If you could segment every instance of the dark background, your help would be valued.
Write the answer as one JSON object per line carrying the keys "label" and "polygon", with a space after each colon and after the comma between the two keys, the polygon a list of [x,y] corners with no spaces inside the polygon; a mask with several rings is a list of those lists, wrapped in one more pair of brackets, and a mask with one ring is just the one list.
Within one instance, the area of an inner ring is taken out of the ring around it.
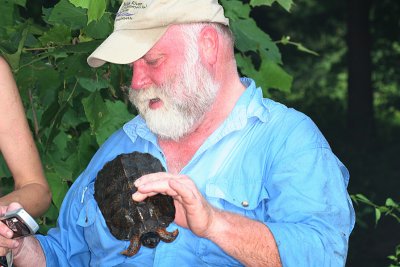
{"label": "dark background", "polygon": [[[292,92],[270,91],[272,97],[307,114],[315,121],[330,143],[333,150],[349,169],[351,177],[348,190],[350,194],[363,194],[378,205],[384,205],[386,199],[391,198],[398,203],[400,199],[400,74],[400,1],[380,0],[342,0],[332,1],[298,0],[289,14],[282,8],[256,8],[251,12],[259,26],[275,40],[280,40],[283,35],[289,35],[291,41],[300,43],[319,54],[315,56],[298,51],[294,45],[280,45],[285,68],[294,76]],[[383,215],[376,226],[374,209],[364,204],[354,205],[357,215],[357,222],[350,239],[350,247],[346,266],[389,266],[391,262],[386,256],[394,255],[396,246],[400,244],[400,224],[395,218]]]}

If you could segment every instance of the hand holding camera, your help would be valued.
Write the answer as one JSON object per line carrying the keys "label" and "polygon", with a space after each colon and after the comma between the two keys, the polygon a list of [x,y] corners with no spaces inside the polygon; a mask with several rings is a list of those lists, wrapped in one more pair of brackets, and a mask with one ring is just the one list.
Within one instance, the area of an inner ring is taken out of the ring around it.
{"label": "hand holding camera", "polygon": [[[3,215],[0,216],[0,266],[12,266],[13,258],[11,248],[16,247],[15,241],[10,239],[17,239],[34,234],[39,228],[39,227],[35,220],[22,208],[18,205],[19,208],[14,210],[8,211]],[[7,207],[1,207],[0,211],[2,214]],[[12,231],[12,235],[9,235],[9,230],[5,231],[6,227]],[[15,246],[12,246],[14,242]]]}

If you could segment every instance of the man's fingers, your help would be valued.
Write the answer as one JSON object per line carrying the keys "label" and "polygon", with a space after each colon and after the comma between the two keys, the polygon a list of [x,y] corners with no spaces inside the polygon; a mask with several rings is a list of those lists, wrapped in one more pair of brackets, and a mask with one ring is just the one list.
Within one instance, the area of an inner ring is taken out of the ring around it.
{"label": "man's fingers", "polygon": [[147,197],[149,197],[158,194],[158,193],[171,196],[173,197],[177,195],[176,191],[172,189],[169,185],[168,181],[176,179],[179,180],[183,179],[184,176],[180,175],[173,175],[168,173],[162,172],[158,172],[160,173],[155,173],[144,175],[140,178],[135,181],[135,185],[138,189],[136,193],[134,193],[132,197],[134,201],[143,201]]}
{"label": "man's fingers", "polygon": [[174,190],[181,198],[184,204],[193,204],[193,201],[197,201],[198,200],[198,196],[196,196],[197,189],[194,187],[192,181],[188,179],[172,179],[168,181],[170,188]]}
{"label": "man's fingers", "polygon": [[155,182],[167,179],[167,178],[171,178],[172,175],[168,173],[164,172],[159,172],[157,173],[153,173],[144,175],[136,180],[134,183],[134,184],[137,188],[146,183]]}
{"label": "man's fingers", "polygon": [[[2,250],[3,251],[9,251],[7,250],[12,249],[18,247],[19,243],[17,240],[9,239],[4,237],[0,237],[0,254]],[[4,255],[3,253],[2,255]]]}
{"label": "man's fingers", "polygon": [[0,222],[0,235],[5,237],[8,238],[12,238],[13,234],[13,231],[7,227],[4,223]]}
{"label": "man's fingers", "polygon": [[18,210],[16,209],[22,208],[21,204],[20,204],[16,202],[11,202],[13,203],[10,203],[7,209],[7,211]]}

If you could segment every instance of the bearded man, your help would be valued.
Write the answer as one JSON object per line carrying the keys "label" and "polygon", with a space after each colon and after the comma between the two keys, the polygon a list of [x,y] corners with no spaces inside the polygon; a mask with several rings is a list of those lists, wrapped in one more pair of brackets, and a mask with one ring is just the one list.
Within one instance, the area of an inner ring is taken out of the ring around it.
{"label": "bearded man", "polygon": [[[327,142],[313,122],[303,114],[262,96],[262,92],[250,78],[239,78],[234,57],[233,38],[221,6],[214,0],[137,1],[125,0],[117,14],[114,31],[87,60],[92,67],[98,67],[106,62],[132,65],[131,101],[137,107],[139,115],[110,137],[94,156],[89,165],[72,186],[65,199],[61,210],[57,228],[50,230],[47,236],[38,235],[15,242],[13,249],[17,266],[29,266],[35,260],[35,266],[186,266],[344,266],[348,247],[348,239],[354,225],[354,211],[346,189],[349,178],[347,170],[332,152]],[[131,258],[118,253],[128,246],[130,241],[121,241],[111,235],[93,195],[96,175],[103,165],[120,154],[133,151],[150,153],[161,161],[167,171],[142,176],[134,183],[138,190],[132,197],[134,201],[140,201],[159,193],[173,197],[176,211],[174,223],[168,229],[179,229],[179,236],[171,243],[160,243],[155,249],[143,248]]]}

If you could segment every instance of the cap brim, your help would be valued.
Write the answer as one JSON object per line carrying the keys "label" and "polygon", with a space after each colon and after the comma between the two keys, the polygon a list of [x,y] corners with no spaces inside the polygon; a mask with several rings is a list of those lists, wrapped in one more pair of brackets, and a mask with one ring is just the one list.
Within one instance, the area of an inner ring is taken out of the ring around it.
{"label": "cap brim", "polygon": [[167,26],[158,28],[137,30],[122,30],[114,31],[87,59],[88,64],[92,67],[100,67],[106,62],[118,64],[128,64],[133,62],[140,58],[148,52],[166,31],[168,27]]}

